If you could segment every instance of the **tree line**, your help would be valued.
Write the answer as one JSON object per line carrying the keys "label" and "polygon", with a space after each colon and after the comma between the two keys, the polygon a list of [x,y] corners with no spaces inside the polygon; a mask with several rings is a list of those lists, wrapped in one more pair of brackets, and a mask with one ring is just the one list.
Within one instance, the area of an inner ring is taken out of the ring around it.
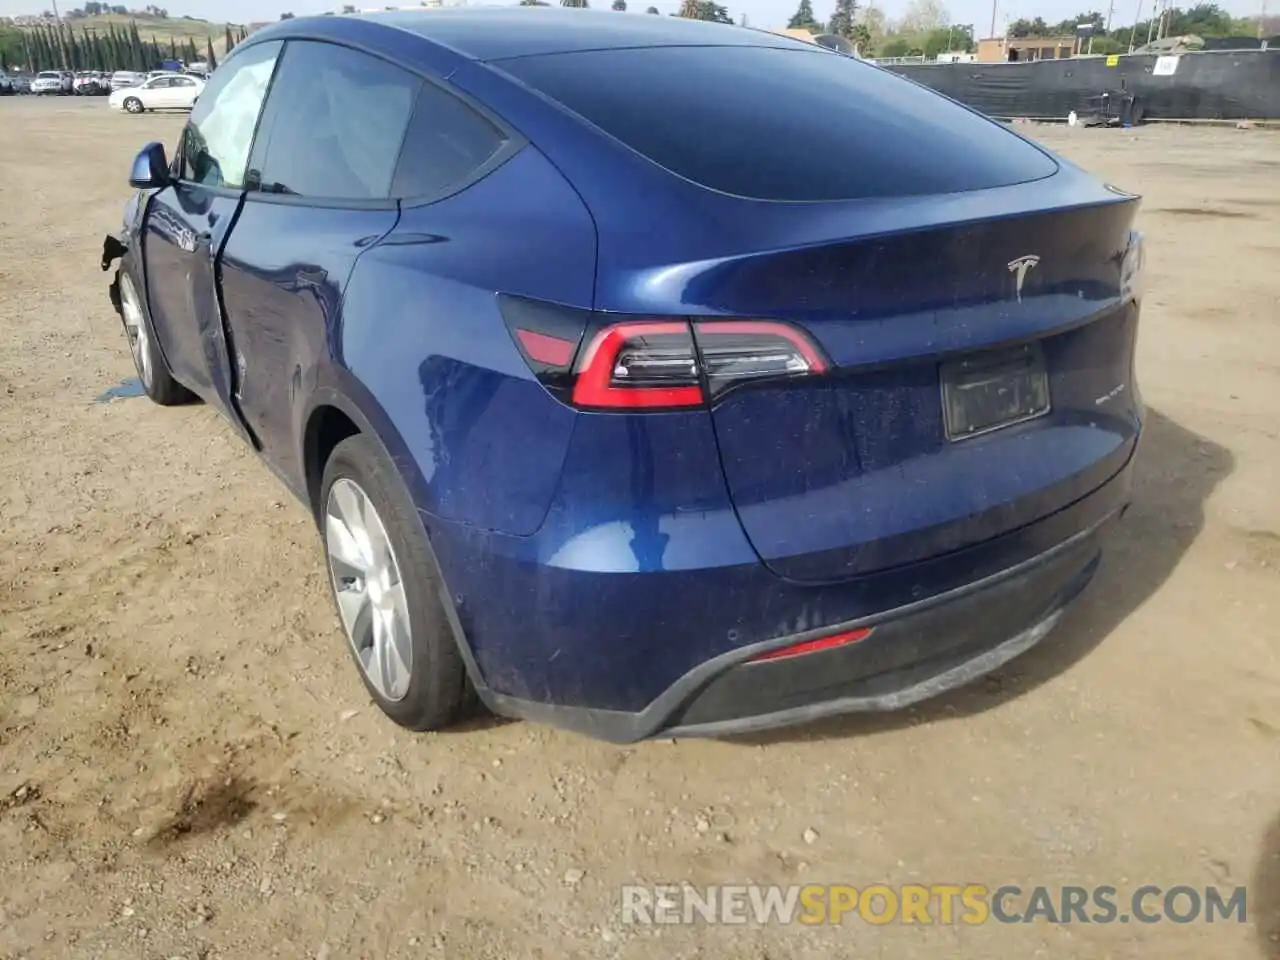
{"label": "tree line", "polygon": [[[856,46],[862,55],[876,57],[923,57],[930,60],[945,52],[974,52],[978,38],[973,24],[953,24],[943,0],[910,0],[903,17],[890,21],[878,6],[861,6],[857,0],[835,0],[834,7],[825,21],[817,16],[812,0],[800,0],[786,27],[841,36]],[[1263,35],[1265,29],[1276,29],[1255,17],[1233,18],[1216,3],[1207,2],[1185,9],[1170,6],[1157,18],[1112,30],[1100,11],[1088,11],[1050,25],[1042,17],[1015,20],[1008,26],[1009,37],[1050,36],[1075,36],[1078,24],[1089,23],[1095,27],[1090,51],[1098,55],[1128,51],[1131,41],[1138,47],[1157,37],[1193,34],[1204,37]],[[725,23],[735,22],[726,6],[710,0],[683,0],[674,16]],[[558,0],[564,7],[587,8],[591,0]],[[522,6],[549,6],[548,0],[518,0]],[[627,11],[627,0],[611,0],[611,10]],[[645,12],[656,16],[660,10],[650,5]],[[744,15],[739,22],[748,26]]]}
{"label": "tree line", "polygon": [[[825,24],[815,18],[811,0],[801,0],[788,27],[839,34],[857,45],[863,56],[882,57],[923,57],[930,60],[945,52],[972,52],[976,47],[975,24],[954,24],[942,0],[910,0],[901,19],[889,21],[878,7],[857,8],[855,0],[836,0],[836,9]],[[1203,2],[1189,8],[1169,7],[1152,19],[1112,29],[1107,17],[1094,9],[1051,24],[1040,17],[1012,21],[1007,32],[1010,38],[1076,36],[1077,25],[1088,24],[1093,27],[1092,41],[1084,40],[1084,48],[1094,54],[1124,53],[1158,37],[1193,35],[1206,37],[1271,35],[1265,31],[1276,31],[1271,19],[1264,22],[1257,17],[1234,18],[1215,2]]]}
{"label": "tree line", "polygon": [[[44,23],[28,28],[16,28],[0,25],[0,69],[9,71],[19,68],[31,73],[47,70],[97,70],[107,72],[126,70],[142,72],[155,69],[167,58],[189,64],[204,59],[212,70],[217,64],[211,37],[206,37],[202,50],[192,37],[180,39],[171,36],[167,42],[155,39],[143,40],[135,20],[127,27],[110,24],[102,31],[87,28],[77,31],[66,21]],[[247,36],[244,28],[226,25],[225,30],[226,52]]]}
{"label": "tree line", "polygon": [[1016,20],[1009,25],[1008,35],[1015,38],[1032,37],[1074,36],[1079,25],[1089,24],[1093,29],[1091,41],[1084,41],[1093,54],[1122,53],[1163,37],[1193,35],[1201,37],[1242,37],[1263,36],[1267,26],[1256,17],[1234,18],[1216,3],[1206,2],[1187,8],[1169,7],[1153,18],[1113,29],[1102,13],[1094,10],[1051,24],[1039,17]]}

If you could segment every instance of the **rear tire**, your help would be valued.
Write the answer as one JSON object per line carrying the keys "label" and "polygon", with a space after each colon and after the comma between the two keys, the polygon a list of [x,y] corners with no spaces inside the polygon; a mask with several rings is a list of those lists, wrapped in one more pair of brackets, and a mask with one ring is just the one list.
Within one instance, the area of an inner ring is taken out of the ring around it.
{"label": "rear tire", "polygon": [[146,302],[141,292],[146,288],[136,279],[131,257],[126,256],[117,275],[120,293],[122,323],[139,378],[148,397],[160,406],[174,406],[194,402],[196,396],[173,378],[157,342]]}
{"label": "rear tire", "polygon": [[325,467],[317,512],[335,604],[350,650],[365,687],[380,709],[397,724],[415,731],[437,730],[459,719],[469,701],[469,679],[449,615],[444,585],[416,509],[395,468],[373,438],[357,434],[336,445]]}

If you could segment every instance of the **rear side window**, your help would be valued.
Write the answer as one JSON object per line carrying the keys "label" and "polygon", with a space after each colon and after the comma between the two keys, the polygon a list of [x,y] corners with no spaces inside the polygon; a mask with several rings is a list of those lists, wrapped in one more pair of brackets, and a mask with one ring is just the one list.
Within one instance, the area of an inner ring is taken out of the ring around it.
{"label": "rear side window", "polygon": [[428,82],[423,85],[404,142],[392,187],[392,195],[404,198],[424,198],[437,196],[463,181],[494,156],[506,143],[506,135],[483,116],[455,96]]}
{"label": "rear side window", "polygon": [[497,66],[555,100],[667,170],[706,187],[743,197],[787,201],[821,201],[959,192],[1024,182],[1051,175],[1058,167],[1047,155],[999,126],[918,85],[849,57],[817,50],[740,47],[667,47],[567,53],[497,61]]}
{"label": "rear side window", "polygon": [[404,137],[423,80],[384,61],[344,47],[319,42],[293,41],[288,44],[270,94],[262,127],[265,143],[254,150],[261,190],[320,199],[368,201],[387,198]]}

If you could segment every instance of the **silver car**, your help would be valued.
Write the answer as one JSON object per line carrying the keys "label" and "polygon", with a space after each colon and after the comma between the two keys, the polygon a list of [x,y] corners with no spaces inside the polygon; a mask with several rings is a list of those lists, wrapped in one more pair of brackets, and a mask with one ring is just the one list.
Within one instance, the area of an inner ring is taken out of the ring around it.
{"label": "silver car", "polygon": [[61,95],[70,92],[70,85],[67,81],[66,75],[59,71],[43,71],[38,73],[32,84],[32,93],[39,95]]}
{"label": "silver car", "polygon": [[146,77],[143,74],[131,71],[117,71],[110,76],[109,86],[112,92],[129,87],[134,87],[140,85]]}

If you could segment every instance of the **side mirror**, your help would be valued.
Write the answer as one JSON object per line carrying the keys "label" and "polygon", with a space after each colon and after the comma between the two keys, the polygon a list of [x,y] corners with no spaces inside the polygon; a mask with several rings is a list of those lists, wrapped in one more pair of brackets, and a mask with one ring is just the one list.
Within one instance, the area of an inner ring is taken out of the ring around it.
{"label": "side mirror", "polygon": [[129,178],[129,186],[140,189],[160,189],[171,183],[171,175],[163,144],[155,141],[144,146],[133,162]]}

